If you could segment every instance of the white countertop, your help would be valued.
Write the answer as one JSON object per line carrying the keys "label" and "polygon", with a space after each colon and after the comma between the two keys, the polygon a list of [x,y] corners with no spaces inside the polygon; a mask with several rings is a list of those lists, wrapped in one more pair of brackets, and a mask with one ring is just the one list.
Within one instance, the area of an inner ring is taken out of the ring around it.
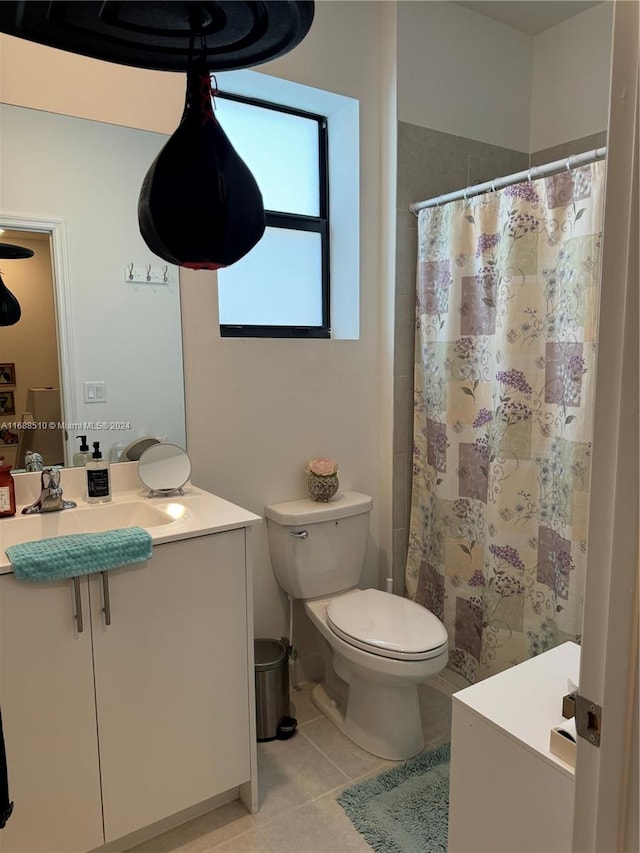
{"label": "white countertop", "polygon": [[468,709],[546,761],[554,765],[567,775],[574,777],[574,768],[549,751],[550,729],[562,723],[562,697],[569,692],[568,679],[578,685],[580,661],[580,646],[573,642],[568,642],[454,694],[451,701]]}
{"label": "white countertop", "polygon": [[[114,464],[111,469],[113,496],[111,501],[103,504],[89,504],[85,499],[85,471],[81,468],[62,469],[61,481],[64,499],[76,501],[78,508],[31,515],[22,515],[21,510],[36,500],[40,493],[40,473],[15,474],[17,512],[13,518],[0,518],[0,574],[11,573],[11,565],[3,549],[10,544],[53,536],[104,530],[125,524],[111,522],[112,518],[124,517],[131,511],[131,524],[139,523],[150,533],[154,545],[250,526],[262,521],[261,517],[230,502],[188,483],[183,489],[184,495],[148,497],[148,489],[142,485],[137,475],[137,462]],[[136,510],[144,511],[148,508],[158,510],[165,515],[164,523],[155,525],[136,521]]]}

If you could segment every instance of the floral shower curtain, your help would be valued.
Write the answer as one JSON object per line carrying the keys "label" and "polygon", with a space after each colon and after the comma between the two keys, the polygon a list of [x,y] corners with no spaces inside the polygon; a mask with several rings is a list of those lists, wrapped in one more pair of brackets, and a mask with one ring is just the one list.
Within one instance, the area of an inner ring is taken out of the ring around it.
{"label": "floral shower curtain", "polygon": [[605,166],[598,162],[539,180],[512,185],[497,192],[420,211],[419,226],[412,502],[405,593],[437,614],[449,632],[450,667],[473,682],[580,635],[586,553],[586,543]]}

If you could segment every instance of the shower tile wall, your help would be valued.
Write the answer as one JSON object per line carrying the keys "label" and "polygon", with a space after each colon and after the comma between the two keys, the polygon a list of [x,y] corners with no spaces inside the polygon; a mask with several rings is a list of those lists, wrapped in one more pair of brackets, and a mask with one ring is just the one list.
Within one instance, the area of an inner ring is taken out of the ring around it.
{"label": "shower tile wall", "polygon": [[548,162],[606,145],[606,132],[599,133],[531,154],[500,147],[402,122],[398,122],[396,248],[395,340],[394,363],[393,561],[394,588],[397,592],[403,590],[410,511],[412,457],[414,324],[417,232],[417,219],[408,209],[409,204],[525,169],[529,166]]}
{"label": "shower tile wall", "polygon": [[582,153],[594,149],[606,146],[607,132],[603,130],[597,133],[564,143],[560,145],[548,148],[532,153],[531,160],[531,165],[539,165],[552,162],[560,159],[567,158],[571,155]]}

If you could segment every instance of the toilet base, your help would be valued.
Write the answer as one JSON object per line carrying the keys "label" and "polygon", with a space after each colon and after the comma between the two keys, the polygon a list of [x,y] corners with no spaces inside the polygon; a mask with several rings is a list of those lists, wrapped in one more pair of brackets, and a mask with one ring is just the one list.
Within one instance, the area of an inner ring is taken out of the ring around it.
{"label": "toilet base", "polygon": [[405,760],[421,753],[425,744],[422,728],[416,685],[393,688],[370,684],[352,676],[350,680],[346,714],[342,713],[336,702],[330,698],[323,683],[316,685],[312,691],[311,697],[314,704],[338,729],[357,745],[369,753],[388,760]]}

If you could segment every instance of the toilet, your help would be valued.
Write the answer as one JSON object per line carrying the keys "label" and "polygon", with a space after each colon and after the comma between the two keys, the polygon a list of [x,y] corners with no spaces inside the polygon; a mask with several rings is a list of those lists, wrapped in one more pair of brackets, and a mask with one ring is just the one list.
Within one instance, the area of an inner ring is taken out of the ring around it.
{"label": "toilet", "polygon": [[448,658],[448,637],[445,627],[434,614],[411,600],[375,589],[357,589],[366,550],[372,497],[353,491],[345,491],[324,504],[306,499],[270,505],[265,510],[271,559],[275,575],[281,588],[292,598],[304,600],[305,610],[323,639],[325,678],[312,691],[312,701],[344,734],[366,751],[389,760],[404,760],[417,754],[425,747],[416,687],[445,668]]}

